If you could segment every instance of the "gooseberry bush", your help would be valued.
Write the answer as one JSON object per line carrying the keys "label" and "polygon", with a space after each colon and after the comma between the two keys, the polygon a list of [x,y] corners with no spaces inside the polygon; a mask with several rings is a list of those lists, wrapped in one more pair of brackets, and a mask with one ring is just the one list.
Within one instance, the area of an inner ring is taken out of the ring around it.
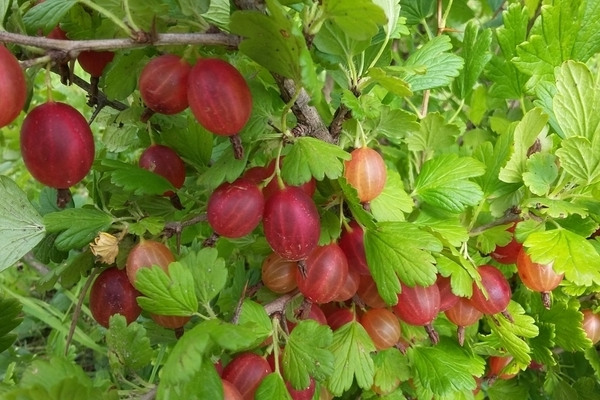
{"label": "gooseberry bush", "polygon": [[600,81],[600,8],[595,0],[264,0],[111,1],[107,0],[0,0],[0,399],[388,399],[594,399],[600,392],[600,240]]}

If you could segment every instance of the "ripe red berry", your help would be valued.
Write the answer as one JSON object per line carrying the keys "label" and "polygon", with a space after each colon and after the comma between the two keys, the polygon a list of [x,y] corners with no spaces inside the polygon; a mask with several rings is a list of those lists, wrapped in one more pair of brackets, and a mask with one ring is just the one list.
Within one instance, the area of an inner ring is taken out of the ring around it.
{"label": "ripe red berry", "polygon": [[425,326],[434,345],[439,339],[437,333],[433,330],[432,323],[439,312],[440,308],[440,295],[438,287],[435,283],[427,287],[416,285],[412,287],[407,286],[401,282],[401,292],[398,296],[398,303],[393,308],[394,313],[404,322],[411,325],[421,326]]}
{"label": "ripe red berry", "polygon": [[375,282],[371,275],[361,275],[360,278],[359,286],[357,290],[357,294],[364,303],[368,306],[372,308],[383,308],[387,306],[384,300],[380,296]]}
{"label": "ripe red berry", "polygon": [[483,314],[475,308],[470,300],[463,297],[458,297],[456,303],[451,307],[445,311],[446,317],[453,323],[459,327],[457,333],[459,344],[462,346],[464,342],[464,328],[473,324],[480,320]]}
{"label": "ripe red berry", "polygon": [[583,319],[582,326],[585,332],[587,337],[591,340],[594,345],[600,341],[600,314],[596,314],[590,309],[586,309],[581,311],[583,315]]}
{"label": "ripe red berry", "polygon": [[529,289],[542,293],[542,297],[543,303],[546,308],[550,308],[550,292],[558,286],[564,277],[564,274],[557,274],[553,269],[553,263],[547,264],[546,265],[533,262],[522,246],[517,258],[517,271],[522,281]]}
{"label": "ripe red berry", "polygon": [[[175,151],[166,146],[153,144],[144,151],[141,156],[139,162],[140,167],[155,173],[167,179],[174,187],[178,189],[182,187],[185,180],[185,165],[183,161]],[[163,195],[169,197],[175,194],[171,191],[167,191]]]}
{"label": "ripe red berry", "polygon": [[224,396],[224,400],[243,400],[243,398],[240,392],[239,391],[233,384],[226,380],[222,379],[223,388]]}
{"label": "ripe red berry", "polygon": [[452,292],[451,287],[451,281],[450,277],[443,277],[442,275],[438,275],[436,283],[440,292],[440,312],[446,311],[454,305],[458,301],[458,297]]}
{"label": "ripe red berry", "polygon": [[17,60],[13,54],[0,43],[0,128],[10,124],[19,114],[23,108],[27,97],[27,88],[24,74]]}
{"label": "ripe red berry", "polygon": [[[264,187],[263,192],[266,200],[273,194],[281,189],[279,185],[277,177],[274,177],[269,183],[269,184]],[[313,176],[309,181],[303,184],[298,186],[301,189],[310,197],[312,197],[316,190],[316,181]],[[269,163],[265,169],[266,178],[270,176],[274,173],[275,169],[275,165],[277,158],[275,158]],[[283,156],[279,158],[280,166],[283,161],[284,157]],[[290,186],[284,181],[284,186]]]}
{"label": "ripe red berry", "polygon": [[286,261],[281,258],[278,254],[272,253],[263,261],[262,268],[262,280],[266,287],[275,293],[282,294],[290,292],[297,287],[295,274],[298,267],[296,262]]}
{"label": "ripe red berry", "polygon": [[502,357],[498,356],[492,356],[489,358],[490,370],[490,380],[494,380],[494,379],[498,378],[506,380],[515,377],[518,373],[507,373],[503,372],[508,365],[512,362],[514,356],[506,356]]}
{"label": "ripe red berry", "polygon": [[315,204],[307,194],[297,187],[290,186],[272,195],[265,203],[263,218],[263,223],[266,239],[273,250],[286,260],[295,261],[306,259],[317,246],[320,235],[320,224],[318,211]]}
{"label": "ripe red berry", "polygon": [[518,255],[523,245],[521,243],[517,242],[514,236],[514,231],[516,226],[516,223],[506,230],[512,233],[513,236],[508,244],[504,246],[497,246],[493,252],[489,254],[494,260],[502,264],[512,264],[516,263]]}
{"label": "ripe red berry", "polygon": [[263,378],[272,372],[270,365],[265,359],[258,355],[253,353],[242,353],[234,358],[223,370],[222,379],[226,380],[233,384],[238,390],[244,400],[253,400],[255,393]]}
{"label": "ripe red berry", "polygon": [[395,345],[399,340],[401,336],[401,331],[399,322],[396,316],[390,311],[384,308],[375,308],[369,310],[361,317],[360,322],[367,332],[378,350],[381,350],[389,348]]}
{"label": "ripe red berry", "polygon": [[102,74],[105,68],[113,59],[115,54],[109,51],[82,51],[77,58],[80,65],[84,71],[88,72],[91,76],[95,78],[99,78]]}
{"label": "ripe red berry", "polygon": [[488,297],[486,298],[480,288],[473,282],[473,294],[471,300],[474,307],[484,314],[490,315],[505,311],[510,301],[512,293],[508,282],[502,273],[495,267],[487,265],[478,266],[477,270],[481,276],[481,284],[487,291]]}
{"label": "ripe red berry", "polygon": [[151,240],[143,240],[132,248],[127,258],[126,265],[126,269],[127,275],[131,283],[135,285],[135,278],[138,271],[142,268],[149,268],[155,265],[160,267],[164,271],[168,273],[168,267],[170,263],[175,261],[173,254],[168,247],[161,243]]}
{"label": "ripe red berry", "polygon": [[357,190],[359,198],[361,202],[368,202],[376,198],[383,191],[387,176],[387,170],[382,157],[377,151],[367,147],[363,147],[351,151],[352,159],[345,162],[344,176],[351,185]]}
{"label": "ripe red berry", "polygon": [[133,286],[129,281],[125,270],[120,270],[116,267],[110,267],[99,274],[92,285],[89,300],[91,313],[95,320],[101,325],[108,328],[110,317],[115,314],[120,314],[124,316],[128,324],[136,320],[141,313],[141,309],[137,303],[136,298],[141,295]]}
{"label": "ripe red berry", "polygon": [[207,210],[207,216],[208,222],[217,234],[229,238],[237,238],[245,236],[254,230],[260,222],[265,208],[264,198],[260,189],[256,184],[244,178],[239,178],[231,183],[226,182],[221,185],[213,192],[208,201]]}
{"label": "ripe red berry", "polygon": [[139,81],[139,89],[142,98],[147,107],[158,113],[170,115],[178,113],[184,110],[188,107],[187,87],[188,79],[192,67],[186,60],[178,56],[170,54],[166,54],[155,58],[148,63],[142,71]]}
{"label": "ripe red berry", "polygon": [[312,302],[321,303],[326,303],[334,300],[346,283],[348,275],[348,267],[345,255],[336,243],[317,247],[306,260],[306,276],[303,276],[299,267],[296,271],[296,279],[298,288],[303,295]]}
{"label": "ripe red berry", "polygon": [[188,82],[188,100],[191,111],[201,125],[212,133],[223,136],[231,136],[240,132],[250,117],[252,108],[252,98],[250,90],[243,76],[230,64],[223,60],[212,58],[199,59],[190,72]]}
{"label": "ripe red berry", "polygon": [[341,235],[338,243],[346,255],[348,260],[349,269],[357,271],[360,275],[370,275],[370,271],[367,263],[364,242],[364,232],[361,226],[356,221],[352,220],[344,229]]}
{"label": "ripe red berry", "polygon": [[67,104],[55,102],[47,102],[36,107],[28,113],[21,128],[21,151],[25,165],[33,177],[44,185],[58,189],[66,189],[76,184],[84,178],[90,170],[93,162],[95,149],[93,135],[85,118],[75,109]]}

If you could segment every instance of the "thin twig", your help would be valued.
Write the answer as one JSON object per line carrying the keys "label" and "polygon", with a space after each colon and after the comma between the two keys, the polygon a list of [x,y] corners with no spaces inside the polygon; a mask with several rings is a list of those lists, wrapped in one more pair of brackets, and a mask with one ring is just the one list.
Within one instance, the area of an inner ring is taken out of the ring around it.
{"label": "thin twig", "polygon": [[154,386],[150,391],[138,397],[138,400],[153,400],[156,398],[157,390],[157,386]]}
{"label": "thin twig", "polygon": [[97,268],[93,268],[81,291],[80,295],[73,314],[73,319],[71,323],[69,331],[65,345],[65,356],[68,356],[69,347],[73,337],[78,321],[81,311],[84,299],[85,299],[87,292],[93,281],[97,271]]}
{"label": "thin twig", "polygon": [[47,274],[51,271],[50,270],[46,265],[38,260],[33,253],[33,251],[29,251],[24,257],[23,255],[23,261],[27,264],[32,267],[42,275],[42,276]]}
{"label": "thin twig", "polygon": [[493,228],[493,227],[519,221],[522,219],[520,215],[520,210],[512,208],[506,212],[504,216],[491,222],[487,224],[481,225],[472,229],[469,233],[470,236],[476,236],[488,229]]}

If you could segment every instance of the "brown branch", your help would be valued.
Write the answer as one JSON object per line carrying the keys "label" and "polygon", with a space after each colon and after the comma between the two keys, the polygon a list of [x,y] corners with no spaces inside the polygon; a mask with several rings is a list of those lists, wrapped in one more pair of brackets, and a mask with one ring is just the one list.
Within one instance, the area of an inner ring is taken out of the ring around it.
{"label": "brown branch", "polygon": [[178,34],[170,33],[156,34],[156,39],[148,43],[140,43],[128,38],[116,39],[82,40],[63,40],[51,39],[44,37],[32,36],[0,31],[0,42],[37,47],[42,49],[59,50],[66,52],[70,58],[76,58],[79,53],[83,51],[93,50],[98,51],[137,48],[151,46],[184,45],[199,45],[222,46],[236,49],[240,41],[240,37],[226,33],[221,32],[217,33],[184,33]]}
{"label": "brown branch", "polygon": [[157,392],[157,386],[154,386],[150,391],[138,397],[138,400],[153,400],[156,398]]}
{"label": "brown branch", "polygon": [[32,267],[42,275],[42,276],[47,274],[51,271],[50,270],[46,265],[38,260],[33,253],[33,251],[29,251],[24,257],[23,255],[23,261],[28,265]]}
{"label": "brown branch", "polygon": [[520,215],[520,210],[515,207],[510,209],[506,212],[504,216],[487,224],[481,225],[472,229],[469,233],[470,236],[476,236],[488,229],[492,228],[496,226],[507,224],[513,222],[517,222],[522,219]]}

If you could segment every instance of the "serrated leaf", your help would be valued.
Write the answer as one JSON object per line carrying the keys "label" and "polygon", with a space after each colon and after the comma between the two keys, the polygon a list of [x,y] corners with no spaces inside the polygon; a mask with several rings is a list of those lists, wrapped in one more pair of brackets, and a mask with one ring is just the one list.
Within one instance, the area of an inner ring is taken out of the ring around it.
{"label": "serrated leaf", "polygon": [[538,137],[543,131],[548,121],[548,116],[544,114],[540,108],[534,108],[528,112],[516,126],[514,134],[514,151],[507,165],[500,170],[499,178],[504,182],[511,183],[517,183],[522,182],[522,175],[525,170],[526,162],[528,155],[528,151],[535,142]]}
{"label": "serrated leaf", "polygon": [[371,68],[367,75],[371,78],[373,82],[378,84],[390,92],[400,97],[405,97],[412,96],[412,92],[407,82],[400,78],[387,74],[384,69],[378,68]]}
{"label": "serrated leaf", "polygon": [[401,109],[391,109],[387,107],[383,107],[376,126],[372,129],[379,135],[380,134],[396,142],[408,135],[410,133],[418,131],[421,125],[417,121],[417,115]]}
{"label": "serrated leaf", "polygon": [[319,240],[319,245],[321,246],[326,245],[339,238],[341,234],[341,226],[339,216],[329,210],[319,209],[321,230]]}
{"label": "serrated leaf", "polygon": [[594,22],[600,20],[600,3],[588,0],[583,2],[582,8],[580,8],[579,20],[580,22],[572,52],[572,58],[576,60],[586,61],[595,54],[600,51],[600,35],[598,30],[594,28]]}
{"label": "serrated leaf", "polygon": [[405,221],[404,213],[410,213],[414,207],[414,203],[412,199],[404,190],[404,186],[399,174],[392,171],[388,171],[385,185],[382,193],[370,202],[371,211],[376,220],[381,222],[386,221]]}
{"label": "serrated leaf", "polygon": [[439,234],[443,239],[447,241],[453,246],[458,247],[460,246],[470,238],[466,227],[462,225],[458,217],[450,216],[436,216],[423,210],[413,222],[414,223],[419,226],[427,228],[435,233]]}
{"label": "serrated leaf", "polygon": [[103,159],[101,164],[111,170],[110,176],[111,182],[117,186],[122,188],[126,191],[132,192],[136,195],[163,195],[166,191],[176,190],[168,180],[161,176],[140,167],[115,160]]}
{"label": "serrated leaf", "polygon": [[530,235],[524,243],[527,252],[535,263],[548,264],[553,262],[553,269],[558,273],[564,273],[567,280],[571,281],[577,285],[588,286],[594,283],[600,283],[600,272],[597,267],[600,263],[600,256],[589,242],[583,237],[577,235],[563,228],[542,232],[535,232]]}
{"label": "serrated leaf", "polygon": [[525,41],[527,37],[529,18],[527,14],[527,9],[517,3],[509,4],[508,9],[503,12],[503,20],[504,24],[496,30],[496,35],[503,57],[493,56],[488,66],[488,71],[486,75],[491,79],[493,83],[489,92],[491,96],[507,99],[519,99],[522,94],[522,89],[527,79],[525,75],[517,69],[515,65],[510,61],[517,55],[517,46]]}
{"label": "serrated leaf", "polygon": [[214,135],[200,125],[191,114],[188,117],[188,124],[187,129],[169,130],[161,132],[161,138],[181,156],[187,162],[199,169],[209,165],[213,147]]}
{"label": "serrated leaf", "polygon": [[526,200],[525,206],[539,209],[541,213],[549,216],[553,218],[564,218],[570,215],[577,214],[584,218],[588,216],[589,213],[586,207],[573,203],[567,201],[544,198],[531,198]]}
{"label": "serrated leaf", "polygon": [[198,299],[202,304],[208,304],[225,286],[227,280],[228,274],[224,259],[219,257],[217,249],[213,248],[204,248],[197,252],[192,251],[182,257],[179,261],[185,267],[192,272],[193,278]]}
{"label": "serrated leaf", "polygon": [[415,182],[414,195],[421,200],[444,210],[457,213],[461,212],[468,206],[476,205],[483,198],[483,193],[477,184],[468,180],[470,178],[483,175],[485,171],[484,165],[470,157],[459,157],[455,154],[445,154],[427,161],[423,166],[421,172]]}
{"label": "serrated leaf", "polygon": [[210,0],[176,0],[176,2],[183,15],[188,16],[195,16],[206,13],[209,10]]}
{"label": "serrated leaf", "polygon": [[488,388],[487,392],[490,400],[521,400],[527,398],[529,393],[528,387],[520,384],[516,379],[506,380],[498,379],[494,384]]}
{"label": "serrated leaf", "polygon": [[[367,261],[381,296],[388,304],[397,304],[397,295],[400,291],[400,281],[411,287],[415,285],[428,286],[434,283],[436,279],[436,273],[435,260],[430,251],[441,251],[442,247],[441,243],[432,235],[419,229],[415,224],[403,222],[382,222],[377,229],[366,229],[364,237],[365,249]],[[397,245],[402,242],[402,246]]]}
{"label": "serrated leaf", "polygon": [[366,40],[372,38],[378,31],[380,26],[386,23],[387,19],[383,9],[375,4],[370,0],[365,1],[355,0],[323,0],[323,10],[327,18],[331,20],[336,24],[351,37],[357,40]]}
{"label": "serrated leaf", "polygon": [[318,50],[324,53],[339,56],[341,61],[351,59],[351,57],[364,51],[370,45],[370,40],[363,40],[359,41],[352,38],[342,29],[331,20],[326,20],[315,37],[313,43]]}
{"label": "serrated leaf", "polygon": [[419,132],[415,132],[406,138],[406,142],[410,151],[421,151],[425,153],[424,158],[426,160],[430,158],[433,154],[444,150],[456,143],[456,139],[460,133],[458,126],[451,124],[447,124],[444,117],[438,112],[429,113],[421,120]]}
{"label": "serrated leaf", "polygon": [[435,1],[433,0],[403,0],[402,3],[401,16],[407,17],[407,25],[415,25],[420,23],[433,13]]}
{"label": "serrated leaf", "polygon": [[336,179],[342,175],[343,171],[343,165],[342,160],[348,160],[351,158],[350,154],[337,146],[312,137],[301,137],[295,141],[290,152],[283,160],[281,173],[284,181],[292,185],[300,185],[307,182],[313,177],[317,180],[322,181],[326,176],[330,179]]}
{"label": "serrated leaf", "polygon": [[414,373],[415,384],[423,387],[437,395],[441,396],[448,395],[454,392],[471,391],[476,387],[474,376],[479,376],[483,374],[485,366],[483,359],[470,353],[456,343],[444,339],[435,347],[410,347],[407,353]]}
{"label": "serrated leaf", "polygon": [[476,273],[475,269],[471,266],[470,272],[465,266],[458,263],[451,259],[440,254],[436,256],[437,266],[441,275],[445,277],[451,276],[451,289],[454,294],[458,296],[470,298],[472,295],[472,288],[474,280],[472,276]]}
{"label": "serrated leaf", "polygon": [[223,385],[219,375],[216,370],[214,365],[210,358],[206,356],[199,356],[196,360],[196,364],[193,375],[190,379],[186,379],[175,384],[167,385],[160,381],[156,397],[162,399],[173,399],[200,400],[216,398],[223,398]]}
{"label": "serrated leaf", "polygon": [[150,345],[150,340],[146,335],[146,331],[141,324],[134,322],[128,325],[124,316],[117,314],[110,317],[109,328],[106,333],[106,340],[109,351],[109,355],[114,355],[122,365],[131,370],[139,370],[151,364],[153,355],[153,351]]}
{"label": "serrated leaf", "polygon": [[490,197],[503,186],[506,184],[499,180],[499,174],[501,169],[505,164],[509,157],[513,142],[513,133],[505,133],[500,136],[494,145],[490,142],[484,142],[474,152],[473,157],[485,164],[486,170],[484,175],[474,178],[474,181],[480,185],[485,197]]}
{"label": "serrated leaf", "polygon": [[92,387],[92,381],[85,373],[80,366],[61,356],[56,356],[51,358],[47,361],[43,360],[34,360],[25,371],[20,382],[20,387],[32,387],[39,385],[50,390],[59,382],[67,378],[73,378],[77,381],[81,382],[82,386],[87,387]]}
{"label": "serrated leaf", "polygon": [[12,265],[36,246],[44,238],[45,228],[42,222],[42,218],[28,200],[26,195],[12,180],[5,176],[0,176],[0,272]]}
{"label": "serrated leaf", "polygon": [[600,102],[600,90],[589,90],[596,87],[592,74],[586,65],[582,63],[571,61],[567,61],[560,66],[556,71],[556,86],[557,92],[553,99],[553,108],[557,121],[563,132],[566,138],[577,136],[584,137],[592,141],[596,134],[600,129],[600,116],[596,111]]}
{"label": "serrated leaf", "polygon": [[539,318],[541,322],[553,325],[554,329],[554,341],[556,345],[570,352],[581,351],[591,347],[591,342],[587,337],[585,332],[582,327],[583,316],[579,309],[579,302],[574,299],[567,304],[560,302],[554,302],[549,310],[542,309],[539,314]]}
{"label": "serrated leaf", "polygon": [[[46,214],[43,218],[47,231],[51,233],[60,232],[55,241],[56,247],[60,250],[68,250],[81,248],[88,244],[97,236],[98,232],[108,230],[112,224],[113,218],[109,215],[101,211],[94,208],[74,208]],[[78,221],[74,225],[73,221]]]}
{"label": "serrated leaf", "polygon": [[256,336],[266,339],[272,332],[272,326],[271,321],[264,308],[264,307],[257,303],[247,299],[243,303],[239,320],[240,325],[247,325],[252,326]]}
{"label": "serrated leaf", "polygon": [[425,74],[408,74],[404,77],[413,92],[447,86],[451,83],[453,79],[459,75],[459,72],[463,67],[464,60],[460,57],[449,52],[452,48],[450,37],[445,35],[440,35],[425,44],[407,59],[405,66],[421,66],[426,68]]}
{"label": "serrated leaf", "polygon": [[61,20],[77,2],[76,0],[47,0],[46,2],[40,3],[31,8],[23,17],[23,22],[29,32],[34,32],[41,28],[44,34],[46,34],[59,24]]}
{"label": "serrated leaf", "polygon": [[392,390],[397,387],[398,383],[406,381],[410,378],[410,372],[408,362],[408,358],[401,354],[399,350],[395,348],[386,349],[378,351],[374,358],[375,373],[374,378],[374,385],[380,389],[384,393],[390,392]]}
{"label": "serrated leaf", "polygon": [[478,235],[477,236],[477,246],[483,254],[488,254],[495,250],[496,246],[505,246],[511,241],[513,236],[507,229],[513,225],[511,224],[507,224],[503,225],[495,226],[485,230]]}
{"label": "serrated leaf", "polygon": [[128,225],[128,232],[132,234],[140,236],[144,236],[146,233],[150,233],[152,235],[157,235],[162,232],[165,227],[165,221],[163,217],[157,216],[151,216],[142,219],[137,222]]}
{"label": "serrated leaf", "polygon": [[239,160],[235,158],[233,152],[226,148],[225,150],[216,161],[212,163],[211,167],[201,175],[198,181],[200,185],[206,186],[208,190],[213,190],[225,181],[232,182],[240,176],[246,167],[248,160],[248,151],[244,151],[244,157]]}
{"label": "serrated leaf", "polygon": [[[588,139],[581,137],[571,137],[561,141],[561,148],[556,151],[556,155],[559,157],[562,168],[578,180],[578,182],[587,185],[592,185],[600,182],[600,151],[597,144],[595,148]],[[600,143],[597,139],[595,143]]]}
{"label": "serrated leaf", "polygon": [[334,332],[333,339],[330,349],[334,356],[334,371],[327,381],[327,386],[330,392],[335,396],[339,396],[351,387],[355,378],[358,386],[364,389],[370,389],[373,383],[373,379],[375,371],[373,361],[369,353],[376,351],[374,344],[366,331],[358,322],[354,321],[341,327]]}
{"label": "serrated leaf", "polygon": [[281,375],[277,373],[271,373],[263,378],[258,387],[255,393],[254,398],[256,400],[292,400]]}
{"label": "serrated leaf", "polygon": [[526,162],[526,172],[523,173],[523,181],[533,194],[540,196],[548,195],[553,182],[558,178],[558,167],[556,164],[556,156],[548,153],[535,153],[528,158]]}
{"label": "serrated leaf", "polygon": [[143,293],[145,297],[138,297],[137,301],[143,309],[159,315],[180,316],[189,316],[198,311],[198,302],[194,286],[194,279],[191,271],[179,262],[174,262],[169,265],[169,275],[158,266],[150,268],[142,268],[137,272],[135,285],[138,290]]}
{"label": "serrated leaf", "polygon": [[555,327],[553,324],[538,322],[537,325],[540,332],[538,336],[531,338],[529,342],[532,352],[532,359],[543,365],[552,366],[556,365],[556,361],[552,350],[555,345]]}
{"label": "serrated leaf", "polygon": [[461,71],[456,81],[458,89],[458,94],[461,99],[465,99],[469,95],[482,72],[491,58],[490,48],[492,41],[492,33],[490,29],[485,29],[479,35],[479,28],[472,20],[467,24],[463,41],[462,54],[465,65]]}
{"label": "serrated leaf", "polygon": [[0,298],[0,320],[2,323],[0,326],[0,353],[9,348],[17,338],[17,334],[11,334],[9,333],[18,326],[24,319],[19,316],[22,310],[21,304],[16,299],[6,299]]}
{"label": "serrated leaf", "polygon": [[320,86],[311,57],[300,29],[286,14],[282,6],[273,0],[266,0],[267,6],[270,12],[269,16],[255,11],[237,11],[232,14],[229,27],[232,32],[246,38],[239,45],[239,50],[270,71],[291,79],[299,83],[302,82],[309,92],[314,95],[313,100],[318,101]]}
{"label": "serrated leaf", "polygon": [[[503,316],[499,314],[493,317],[487,316],[490,321],[488,323],[492,332],[488,337],[495,341],[504,349],[513,356],[515,360],[524,365],[528,365],[531,361],[530,348],[523,338],[531,338],[535,337],[539,334],[539,330],[533,318],[527,315],[521,305],[511,300],[507,308],[514,321],[513,323]],[[494,317],[495,321],[490,320]]]}
{"label": "serrated leaf", "polygon": [[356,189],[349,184],[345,178],[341,177],[337,180],[343,192],[346,203],[350,209],[354,218],[367,228],[375,228],[375,223],[371,214],[365,211],[358,197]]}
{"label": "serrated leaf", "polygon": [[310,320],[305,320],[299,322],[291,333],[287,341],[282,357],[284,377],[291,383],[292,387],[299,389],[303,389],[309,386],[311,376],[318,381],[322,381],[331,376],[334,371],[334,356],[328,348],[331,344],[333,339],[333,335],[331,329],[327,326],[321,325],[314,321]]}
{"label": "serrated leaf", "polygon": [[138,80],[142,69],[147,63],[147,58],[145,54],[145,50],[138,49],[119,52],[117,52],[112,62],[108,64],[103,73],[99,85],[110,100],[125,100],[137,87]]}

